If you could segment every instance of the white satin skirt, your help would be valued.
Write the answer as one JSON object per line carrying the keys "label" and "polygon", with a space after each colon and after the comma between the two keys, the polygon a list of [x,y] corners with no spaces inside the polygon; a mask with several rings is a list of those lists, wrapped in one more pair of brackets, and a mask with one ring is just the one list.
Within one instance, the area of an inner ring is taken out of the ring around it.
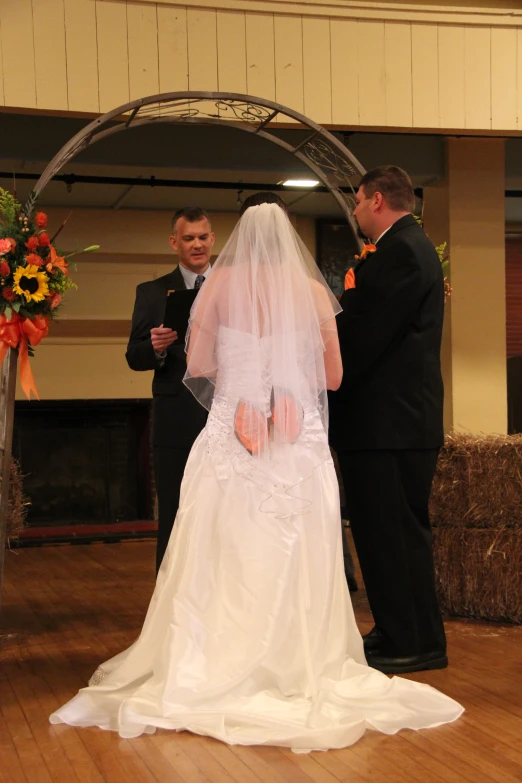
{"label": "white satin skirt", "polygon": [[293,492],[304,511],[283,520],[266,509],[266,494],[240,472],[215,468],[204,429],[193,447],[186,469],[178,515],[141,634],[132,646],[100,666],[89,684],[50,717],[51,722],[113,730],[128,739],[163,728],[210,736],[230,744],[286,746],[298,752],[348,747],[370,729],[392,734],[401,729],[426,729],[457,719],[464,708],[430,686],[383,674],[367,666],[344,575],[338,489],[333,463],[328,458]]}

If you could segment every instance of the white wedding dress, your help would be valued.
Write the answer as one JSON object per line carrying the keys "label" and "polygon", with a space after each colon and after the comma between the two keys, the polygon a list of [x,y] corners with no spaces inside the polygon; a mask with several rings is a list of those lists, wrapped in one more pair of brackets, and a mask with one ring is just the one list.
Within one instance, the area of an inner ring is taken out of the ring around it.
{"label": "white wedding dress", "polygon": [[[191,450],[182,486],[180,509],[141,634],[131,647],[100,666],[89,685],[51,716],[51,722],[115,730],[127,738],[164,728],[211,736],[230,744],[286,746],[300,752],[344,747],[356,742],[368,728],[391,734],[403,728],[422,729],[455,720],[463,711],[459,704],[431,687],[396,677],[390,678],[366,665],[361,636],[357,628],[344,575],[338,486],[324,428],[313,398],[307,396],[306,356],[296,358],[304,373],[291,392],[304,408],[303,430],[295,443],[272,444],[268,458],[256,459],[247,452],[234,433],[234,416],[239,399],[248,399],[270,416],[270,387],[251,382],[273,352],[270,337],[260,339],[221,325],[217,335],[218,376],[208,422]],[[272,367],[270,384],[278,372]]]}

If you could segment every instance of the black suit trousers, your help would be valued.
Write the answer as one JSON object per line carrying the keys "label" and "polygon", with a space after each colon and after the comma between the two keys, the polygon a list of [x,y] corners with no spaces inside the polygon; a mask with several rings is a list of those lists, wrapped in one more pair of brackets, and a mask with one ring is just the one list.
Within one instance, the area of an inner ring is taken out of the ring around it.
{"label": "black suit trousers", "polygon": [[168,544],[179,505],[181,485],[187,460],[191,449],[175,448],[159,445],[153,445],[153,457],[156,489],[158,501],[158,526],[156,560],[156,574],[160,567]]}
{"label": "black suit trousers", "polygon": [[154,395],[152,409],[152,444],[155,480],[158,503],[158,529],[156,563],[156,570],[158,571],[165,553],[178,509],[180,496],[180,489],[186,464],[192,446],[206,422],[206,411],[197,403],[188,390],[183,387],[177,394],[165,395]]}
{"label": "black suit trousers", "polygon": [[421,450],[369,450],[337,452],[346,496],[346,506],[371,610],[376,625],[386,636],[390,654],[406,656],[446,650],[445,633],[436,596],[431,532],[428,505],[438,454],[438,449]]}

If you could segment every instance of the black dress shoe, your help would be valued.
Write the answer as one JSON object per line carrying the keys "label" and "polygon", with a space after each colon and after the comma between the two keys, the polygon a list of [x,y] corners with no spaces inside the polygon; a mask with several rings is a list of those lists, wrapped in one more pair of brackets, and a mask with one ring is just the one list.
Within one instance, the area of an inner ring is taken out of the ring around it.
{"label": "black dress shoe", "polygon": [[384,642],[386,638],[380,629],[375,625],[368,634],[363,635],[363,639],[364,649],[367,654],[371,652],[376,652],[380,649]]}
{"label": "black dress shoe", "polygon": [[378,651],[367,654],[367,661],[369,666],[387,674],[400,674],[425,670],[430,670],[446,668],[448,664],[448,658],[444,652],[438,651],[410,656],[388,656]]}

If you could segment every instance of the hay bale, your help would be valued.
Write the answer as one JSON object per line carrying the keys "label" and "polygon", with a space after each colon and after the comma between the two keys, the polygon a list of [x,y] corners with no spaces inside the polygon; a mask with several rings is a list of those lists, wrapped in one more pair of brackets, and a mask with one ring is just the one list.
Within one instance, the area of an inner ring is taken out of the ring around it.
{"label": "hay bale", "polygon": [[29,504],[23,493],[23,477],[20,470],[19,464],[13,459],[10,465],[10,485],[8,503],[6,515],[6,545],[9,546],[12,539],[18,537],[20,533],[24,528],[26,523],[27,508]]}
{"label": "hay bale", "polygon": [[439,598],[443,612],[455,615],[518,623],[522,623],[522,435],[481,437],[459,434],[448,435],[444,447],[439,457],[430,506],[434,535],[434,550]]}
{"label": "hay bale", "polygon": [[522,572],[521,565],[522,543],[522,529],[490,529],[442,527],[434,530],[434,551],[436,566],[436,582],[441,610],[446,614],[522,624]]}

